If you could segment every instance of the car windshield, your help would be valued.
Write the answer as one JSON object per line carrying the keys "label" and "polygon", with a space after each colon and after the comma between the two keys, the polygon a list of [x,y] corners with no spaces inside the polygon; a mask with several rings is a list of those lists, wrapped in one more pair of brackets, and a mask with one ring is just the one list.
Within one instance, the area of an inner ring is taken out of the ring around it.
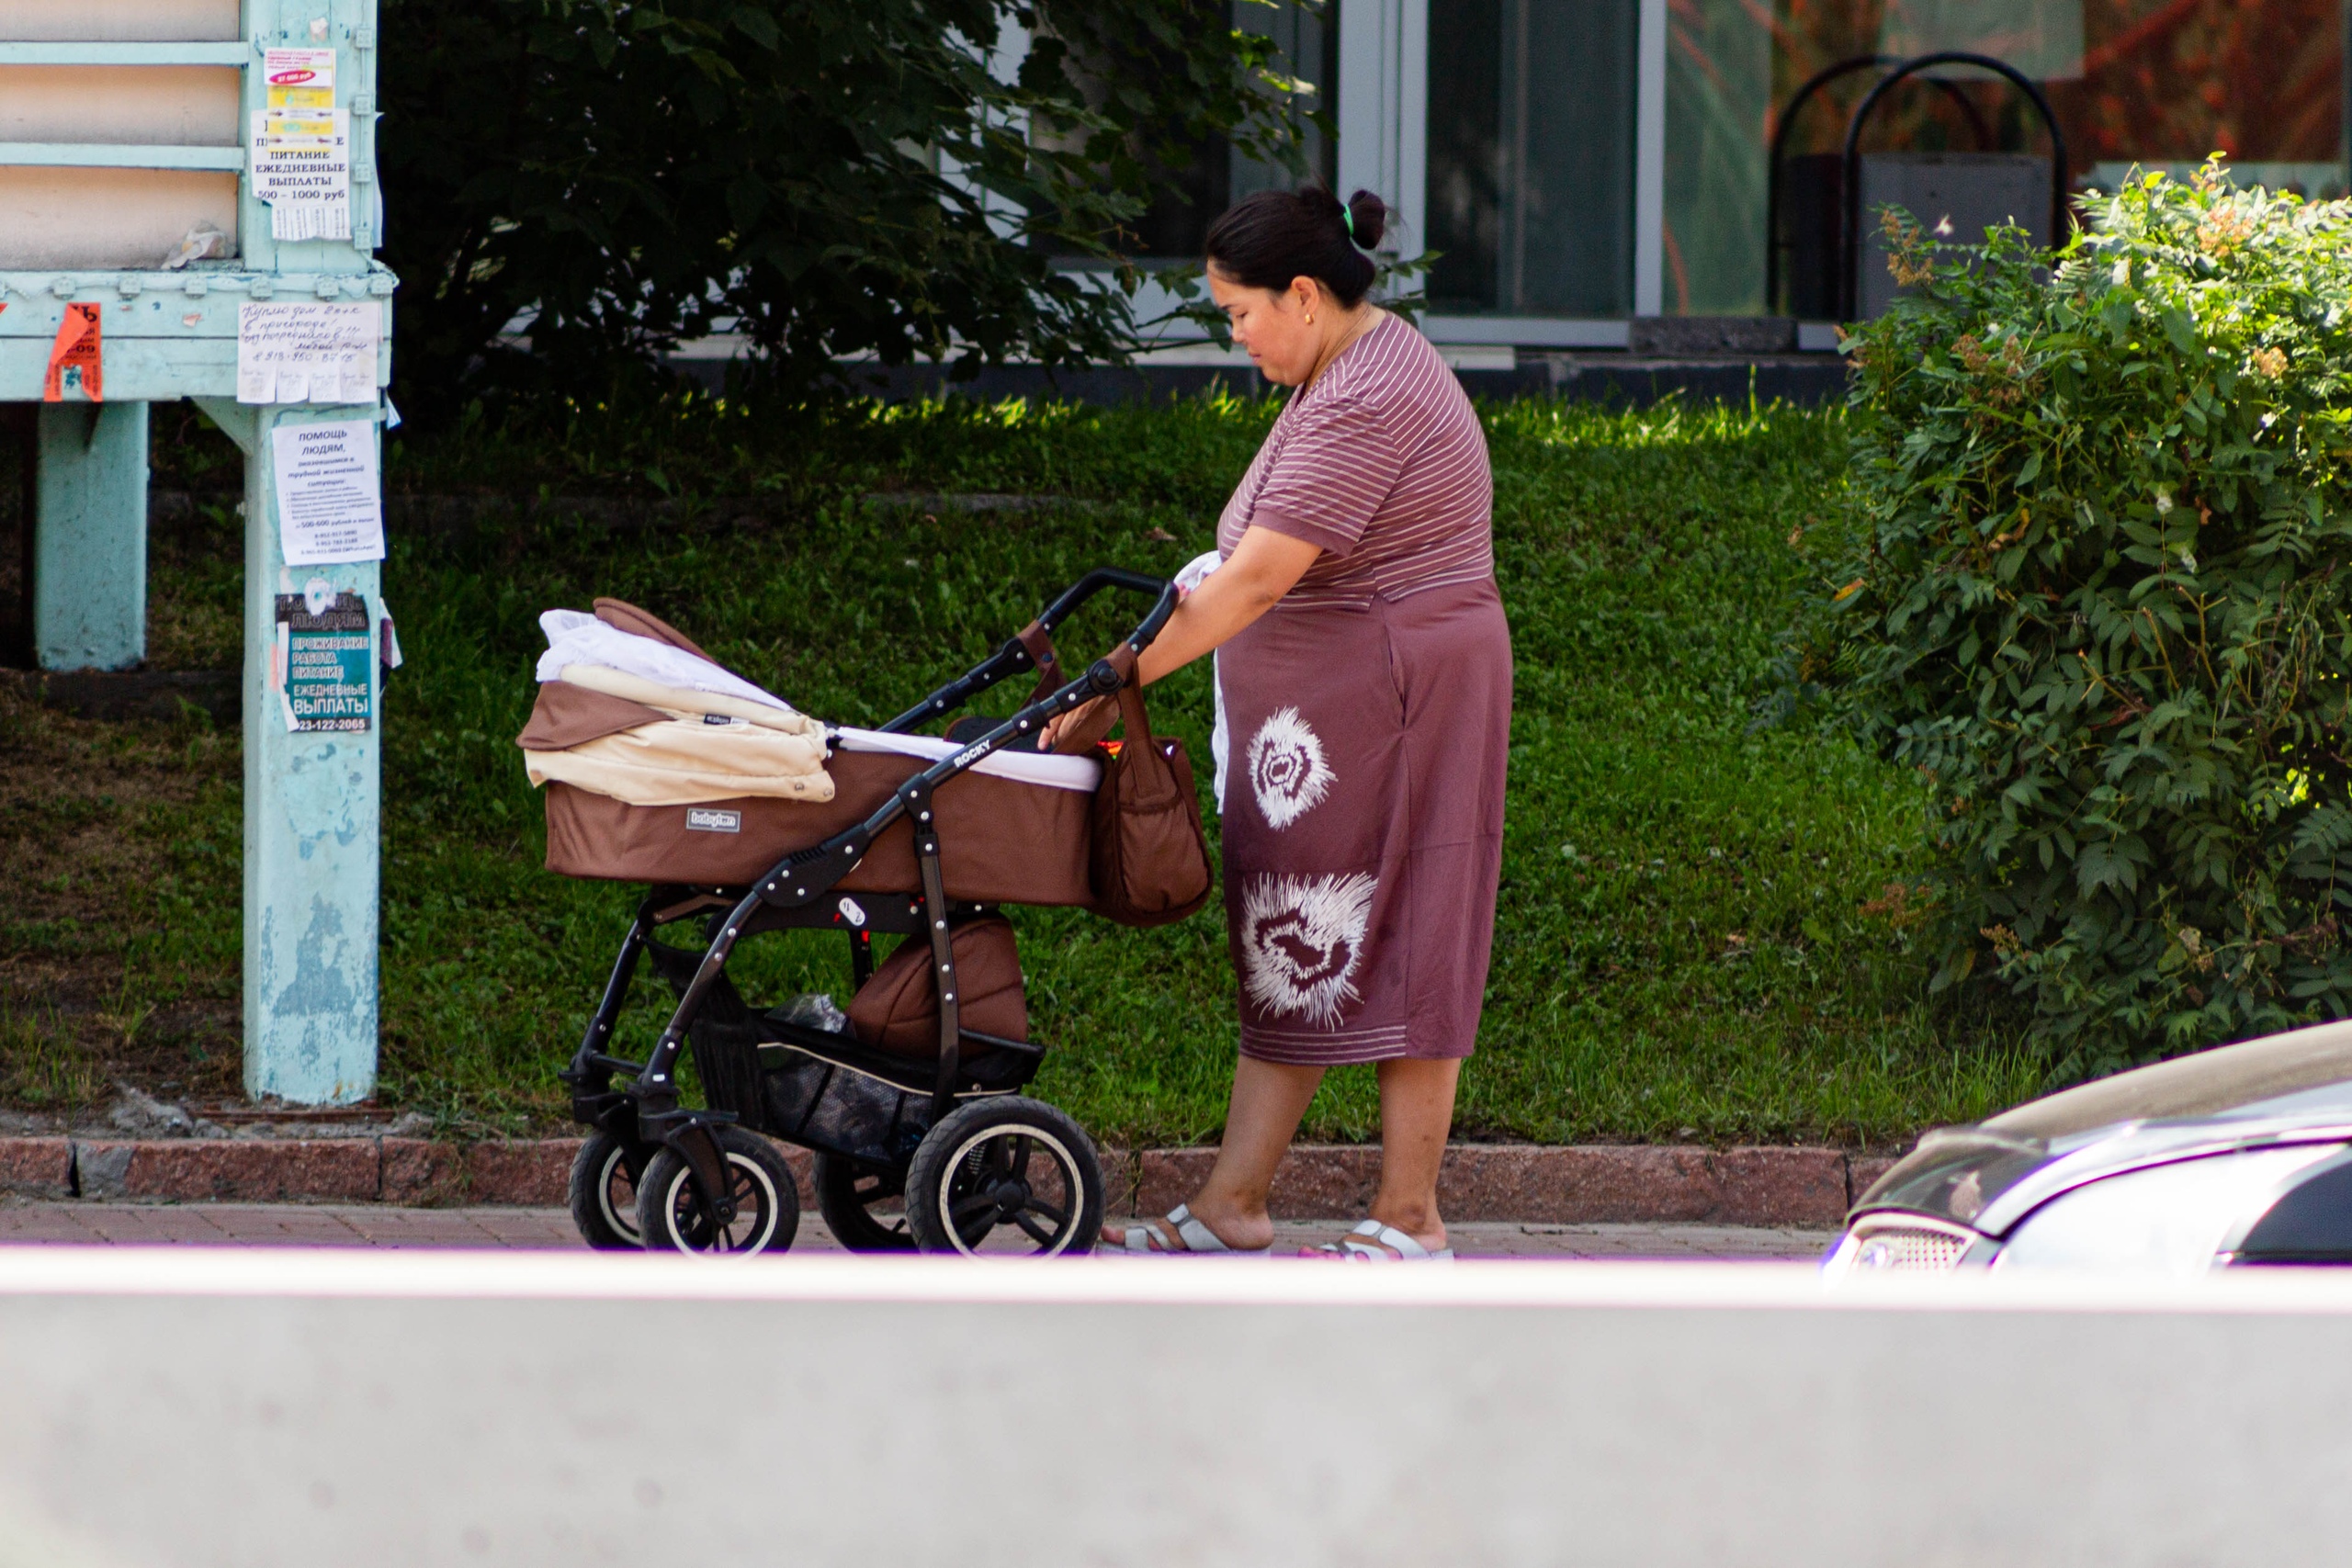
{"label": "car windshield", "polygon": [[2213,1115],[2352,1079],[2352,1021],[2341,1021],[2210,1050],[2065,1090],[1998,1115],[1981,1124],[1984,1131],[2019,1138],[2053,1139],[2122,1122]]}

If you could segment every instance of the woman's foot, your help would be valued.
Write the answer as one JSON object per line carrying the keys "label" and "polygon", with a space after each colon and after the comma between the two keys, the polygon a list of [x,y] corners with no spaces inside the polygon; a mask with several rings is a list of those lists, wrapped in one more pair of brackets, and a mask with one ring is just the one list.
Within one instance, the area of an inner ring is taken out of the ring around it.
{"label": "woman's foot", "polygon": [[1362,1222],[1350,1235],[1335,1243],[1299,1250],[1299,1258],[1328,1261],[1380,1262],[1418,1261],[1453,1261],[1453,1256],[1442,1223],[1432,1230],[1414,1233],[1383,1224],[1374,1217]]}
{"label": "woman's foot", "polygon": [[1270,1217],[1222,1216],[1215,1225],[1193,1213],[1188,1205],[1180,1205],[1162,1219],[1148,1220],[1134,1227],[1103,1226],[1101,1247],[1111,1252],[1136,1256],[1181,1254],[1263,1256],[1270,1254],[1274,1231]]}

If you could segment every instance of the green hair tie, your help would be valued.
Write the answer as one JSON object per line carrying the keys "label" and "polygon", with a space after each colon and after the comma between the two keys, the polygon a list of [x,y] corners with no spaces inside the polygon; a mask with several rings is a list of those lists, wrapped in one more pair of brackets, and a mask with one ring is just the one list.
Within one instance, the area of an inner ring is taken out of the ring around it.
{"label": "green hair tie", "polygon": [[1351,243],[1355,243],[1355,231],[1351,210],[1347,205],[1342,204],[1342,219]]}

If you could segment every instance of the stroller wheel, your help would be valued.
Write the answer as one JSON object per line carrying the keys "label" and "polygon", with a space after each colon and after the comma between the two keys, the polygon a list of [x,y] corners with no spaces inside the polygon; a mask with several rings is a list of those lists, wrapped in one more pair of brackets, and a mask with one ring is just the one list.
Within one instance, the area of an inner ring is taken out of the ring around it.
{"label": "stroller wheel", "polygon": [[908,1250],[915,1246],[904,1214],[876,1213],[875,1208],[904,1194],[904,1179],[878,1167],[822,1152],[813,1156],[813,1183],[820,1211],[836,1241],[848,1251],[871,1253]]}
{"label": "stroller wheel", "polygon": [[1078,1122],[1056,1107],[1021,1096],[968,1101],[933,1126],[911,1160],[906,1182],[908,1221],[915,1244],[923,1250],[974,1255],[1083,1256],[1091,1252],[1103,1221],[1103,1186],[1094,1147]]}
{"label": "stroller wheel", "polygon": [[590,1247],[601,1250],[638,1250],[643,1246],[638,1221],[638,1174],[645,1161],[630,1161],[626,1145],[611,1134],[600,1129],[586,1139],[572,1165],[568,1191],[570,1209],[580,1235]]}
{"label": "stroller wheel", "polygon": [[663,1146],[649,1164],[639,1190],[639,1224],[646,1250],[750,1254],[788,1249],[797,1229],[799,1208],[797,1182],[780,1152],[763,1137],[733,1125],[719,1125],[711,1129],[727,1166],[736,1213],[729,1224],[718,1225],[696,1194],[684,1159],[673,1149]]}

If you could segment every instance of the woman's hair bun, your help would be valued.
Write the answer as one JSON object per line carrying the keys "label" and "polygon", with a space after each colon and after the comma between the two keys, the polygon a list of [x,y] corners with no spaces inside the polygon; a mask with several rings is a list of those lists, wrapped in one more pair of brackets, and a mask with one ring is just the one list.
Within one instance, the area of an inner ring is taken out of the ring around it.
{"label": "woman's hair bun", "polygon": [[1236,204],[1210,227],[1204,244],[1206,259],[1223,276],[1248,287],[1281,291],[1301,276],[1317,278],[1341,306],[1352,309],[1365,297],[1378,272],[1369,253],[1385,235],[1388,209],[1379,197],[1358,189],[1344,207],[1329,190],[1311,186],[1297,190],[1261,190]]}

